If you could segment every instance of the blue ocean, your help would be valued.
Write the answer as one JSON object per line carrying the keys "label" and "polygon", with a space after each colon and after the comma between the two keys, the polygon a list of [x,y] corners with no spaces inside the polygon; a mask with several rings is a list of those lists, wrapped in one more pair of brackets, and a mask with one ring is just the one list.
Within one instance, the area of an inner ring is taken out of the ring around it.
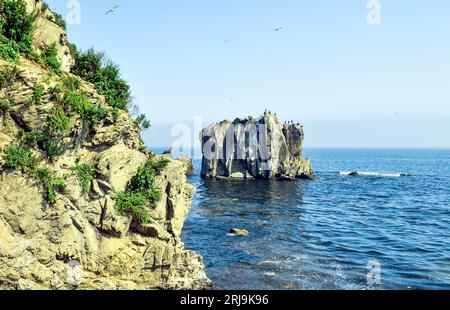
{"label": "blue ocean", "polygon": [[[193,206],[184,228],[183,237],[186,247],[203,255],[207,274],[218,289],[352,289],[450,289],[450,150],[402,149],[305,149],[304,155],[312,160],[317,179],[310,181],[285,182],[269,181],[232,181],[204,180],[200,178],[201,160],[194,160],[198,172],[188,179],[198,190],[193,200]],[[247,229],[250,236],[233,236],[228,233],[231,228]],[[362,172],[358,177],[345,175],[353,171]],[[373,279],[374,271],[378,281],[370,282],[368,278]]]}

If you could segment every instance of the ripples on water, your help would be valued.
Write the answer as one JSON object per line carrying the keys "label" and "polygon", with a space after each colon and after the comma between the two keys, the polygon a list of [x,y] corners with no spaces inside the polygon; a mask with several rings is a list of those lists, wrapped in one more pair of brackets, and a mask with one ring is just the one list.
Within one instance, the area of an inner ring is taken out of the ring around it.
{"label": "ripples on water", "polygon": [[[267,181],[234,181],[202,180],[197,173],[188,180],[198,188],[193,201],[193,207],[184,228],[183,238],[187,247],[203,255],[208,275],[219,289],[450,289],[450,150],[348,150],[316,149],[305,151],[312,160],[318,176],[314,181],[285,182]],[[368,260],[377,260],[381,265],[382,284],[378,286],[367,286]],[[406,177],[362,176],[358,177],[342,176],[338,171],[375,171],[383,174],[408,173],[413,175]],[[228,230],[233,227],[247,229],[252,233],[247,237],[227,237]],[[196,167],[200,170],[200,161],[195,161]]]}

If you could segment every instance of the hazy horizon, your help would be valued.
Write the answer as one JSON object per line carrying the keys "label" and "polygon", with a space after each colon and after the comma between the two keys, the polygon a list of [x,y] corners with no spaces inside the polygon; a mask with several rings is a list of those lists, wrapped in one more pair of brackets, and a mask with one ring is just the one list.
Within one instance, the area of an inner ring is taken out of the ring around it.
{"label": "hazy horizon", "polygon": [[[377,0],[381,5],[381,25],[369,25],[367,21],[367,0],[301,2],[297,0],[274,1],[236,0],[211,2],[204,0],[190,1],[99,1],[81,1],[81,24],[68,26],[69,40],[82,49],[93,47],[105,53],[121,67],[124,78],[131,84],[133,95],[142,112],[148,115],[154,125],[142,135],[147,145],[170,145],[177,137],[171,137],[171,129],[176,124],[191,124],[195,116],[202,116],[205,126],[212,122],[250,115],[257,116],[267,109],[277,113],[282,121],[294,120],[305,125],[305,147],[345,147],[450,148],[450,116],[450,56],[450,17],[450,2],[435,1],[423,2]],[[49,5],[64,16],[68,15],[67,1],[48,0]],[[116,4],[121,5],[114,13],[105,16],[105,12]],[[191,131],[192,138],[198,133]]]}

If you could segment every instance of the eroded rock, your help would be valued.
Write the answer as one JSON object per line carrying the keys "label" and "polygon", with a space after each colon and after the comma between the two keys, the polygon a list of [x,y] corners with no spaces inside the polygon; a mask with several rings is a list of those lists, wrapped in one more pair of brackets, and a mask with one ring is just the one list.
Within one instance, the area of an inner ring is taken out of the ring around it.
{"label": "eroded rock", "polygon": [[289,123],[281,124],[276,116],[266,111],[261,117],[238,118],[232,122],[226,121],[213,124],[202,130],[201,135],[203,156],[201,176],[207,178],[257,179],[277,179],[282,180],[311,179],[314,175],[310,160],[302,158],[302,148],[304,135],[303,127],[299,124]]}

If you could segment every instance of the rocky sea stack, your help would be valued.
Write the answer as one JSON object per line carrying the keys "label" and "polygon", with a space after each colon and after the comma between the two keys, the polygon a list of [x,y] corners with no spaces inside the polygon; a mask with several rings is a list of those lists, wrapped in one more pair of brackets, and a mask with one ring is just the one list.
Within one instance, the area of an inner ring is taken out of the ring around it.
{"label": "rocky sea stack", "polygon": [[304,131],[302,125],[291,122],[282,124],[276,115],[266,111],[261,117],[236,118],[233,122],[225,121],[213,124],[202,130],[201,134],[203,158],[201,175],[205,178],[262,179],[292,180],[299,179],[311,179],[315,177],[310,160],[302,158]]}
{"label": "rocky sea stack", "polygon": [[[0,289],[206,289],[211,287],[211,282],[205,275],[202,258],[194,252],[185,250],[180,236],[184,221],[190,209],[195,188],[186,181],[186,172],[192,169],[188,160],[179,161],[167,156],[157,156],[146,150],[140,136],[140,128],[148,125],[143,117],[132,118],[127,111],[126,103],[130,96],[127,84],[119,78],[117,67],[102,64],[100,54],[77,52],[73,45],[68,43],[63,21],[40,1],[1,0],[0,16],[0,278]],[[8,23],[11,18],[19,18],[21,23]],[[99,66],[82,66],[95,60]],[[21,25],[20,36],[13,25]]]}

